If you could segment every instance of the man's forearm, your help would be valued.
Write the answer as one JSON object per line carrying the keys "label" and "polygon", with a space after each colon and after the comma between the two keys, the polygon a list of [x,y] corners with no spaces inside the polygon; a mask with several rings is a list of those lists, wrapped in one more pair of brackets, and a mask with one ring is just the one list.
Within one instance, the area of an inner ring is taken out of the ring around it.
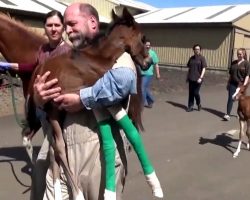
{"label": "man's forearm", "polygon": [[113,105],[121,101],[125,98],[131,93],[135,94],[136,92],[136,76],[133,70],[129,68],[119,68],[113,69],[104,74],[104,76],[97,81],[93,86],[81,89],[80,92],[80,98],[84,106],[88,109],[90,109],[104,107]]}

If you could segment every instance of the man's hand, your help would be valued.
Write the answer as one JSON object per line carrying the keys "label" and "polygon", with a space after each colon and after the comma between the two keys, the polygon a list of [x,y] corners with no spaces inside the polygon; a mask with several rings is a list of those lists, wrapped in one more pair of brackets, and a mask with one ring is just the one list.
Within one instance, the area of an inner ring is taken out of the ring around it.
{"label": "man's hand", "polygon": [[52,88],[58,81],[57,79],[53,79],[47,82],[46,81],[50,74],[50,72],[46,72],[45,74],[41,76],[39,75],[36,77],[35,82],[33,86],[34,94],[34,100],[37,106],[42,106],[49,101],[59,96],[61,91],[61,89],[60,87]]}
{"label": "man's hand", "polygon": [[83,109],[84,108],[82,102],[81,102],[79,94],[71,93],[69,94],[63,94],[55,98],[54,97],[54,102],[58,103],[59,105],[59,109],[63,109],[67,111],[68,112],[77,112]]}

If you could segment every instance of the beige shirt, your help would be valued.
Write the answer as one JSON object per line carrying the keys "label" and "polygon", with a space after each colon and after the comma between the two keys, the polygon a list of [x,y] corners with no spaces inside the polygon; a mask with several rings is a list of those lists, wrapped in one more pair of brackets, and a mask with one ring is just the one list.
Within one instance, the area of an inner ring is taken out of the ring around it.
{"label": "beige shirt", "polygon": [[116,62],[113,66],[112,68],[115,69],[113,68],[126,67],[131,68],[136,74],[136,68],[134,62],[131,57],[129,53],[125,52],[116,60]]}

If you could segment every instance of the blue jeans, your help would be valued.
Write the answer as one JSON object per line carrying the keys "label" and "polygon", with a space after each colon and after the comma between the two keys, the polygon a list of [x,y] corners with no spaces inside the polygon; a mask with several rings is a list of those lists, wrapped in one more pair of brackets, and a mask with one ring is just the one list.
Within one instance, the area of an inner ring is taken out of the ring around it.
{"label": "blue jeans", "polygon": [[232,95],[236,92],[237,86],[233,84],[231,84],[229,83],[227,90],[228,88],[228,93],[227,108],[227,114],[230,115],[232,110],[234,99],[233,101]]}
{"label": "blue jeans", "polygon": [[144,106],[152,105],[154,102],[154,98],[150,90],[150,87],[153,79],[153,75],[143,75],[142,78],[142,94]]}

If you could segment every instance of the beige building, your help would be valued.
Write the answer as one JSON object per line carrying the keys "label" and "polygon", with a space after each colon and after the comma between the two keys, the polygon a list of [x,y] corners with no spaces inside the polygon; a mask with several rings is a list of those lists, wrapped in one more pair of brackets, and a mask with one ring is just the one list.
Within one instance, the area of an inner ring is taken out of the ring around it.
{"label": "beige building", "polygon": [[248,55],[250,54],[250,5],[230,5],[228,6],[216,6],[196,7],[174,8],[158,9],[142,14],[136,16],[136,20],[141,23],[146,34],[151,41],[154,48],[159,55],[160,63],[164,65],[177,66],[185,66],[189,58],[193,53],[192,48],[193,44],[199,43],[203,47],[202,54],[206,57],[209,68],[212,69],[227,70],[235,56],[237,48],[243,47],[247,49]]}

